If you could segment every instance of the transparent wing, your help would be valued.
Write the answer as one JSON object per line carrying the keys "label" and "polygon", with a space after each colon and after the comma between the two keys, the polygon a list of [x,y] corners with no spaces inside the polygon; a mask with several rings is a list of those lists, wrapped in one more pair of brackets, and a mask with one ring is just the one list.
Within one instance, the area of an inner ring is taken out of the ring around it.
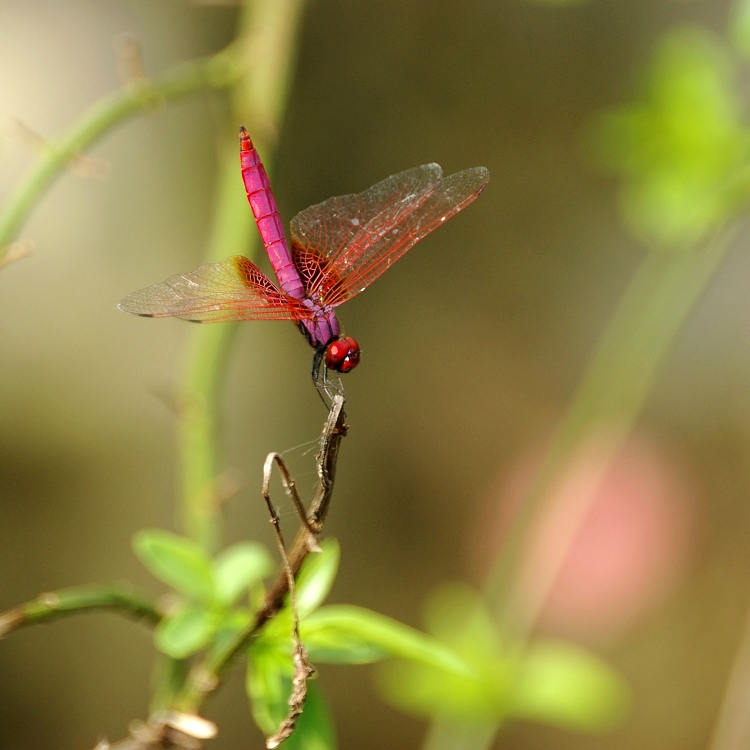
{"label": "transparent wing", "polygon": [[438,164],[428,164],[401,172],[377,183],[361,193],[334,197],[301,211],[291,220],[291,238],[293,246],[312,252],[332,261],[345,251],[351,251],[363,243],[367,243],[372,235],[384,230],[401,220],[429,198],[442,177],[442,170]]}
{"label": "transparent wing", "polygon": [[164,282],[132,293],[120,302],[119,308],[126,312],[147,317],[175,317],[195,322],[207,322],[274,319],[299,320],[309,317],[308,309],[299,301],[284,294],[248,259],[242,256],[232,256],[218,263],[206,264],[189,273],[175,275]]}
{"label": "transparent wing", "polygon": [[311,256],[322,256],[328,260],[319,264],[319,274],[309,279],[308,293],[319,290],[327,304],[336,306],[362,291],[421,239],[476,199],[489,181],[489,171],[482,167],[472,168],[441,179],[442,171],[437,164],[429,164],[397,174],[379,183],[360,194],[333,198],[303,211],[292,222],[292,251],[299,268]]}

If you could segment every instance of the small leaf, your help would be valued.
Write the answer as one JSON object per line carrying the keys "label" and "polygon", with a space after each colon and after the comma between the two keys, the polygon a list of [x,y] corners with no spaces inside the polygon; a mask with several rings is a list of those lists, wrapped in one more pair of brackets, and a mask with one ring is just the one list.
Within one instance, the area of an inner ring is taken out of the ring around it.
{"label": "small leaf", "polygon": [[481,596],[469,587],[453,584],[442,587],[431,594],[427,603],[426,616],[429,632],[436,636],[470,665],[471,670],[462,674],[412,662],[396,662],[383,664],[378,673],[378,685],[385,699],[402,710],[416,715],[458,724],[476,724],[500,720],[506,714],[509,689],[513,683],[514,661],[501,647],[496,628]]}
{"label": "small leaf", "polygon": [[346,663],[362,663],[375,661],[388,656],[397,657],[465,676],[472,674],[472,669],[458,654],[437,640],[416,630],[387,617],[362,608],[346,605],[336,605],[322,608],[306,618],[301,624],[301,636],[313,660]]}
{"label": "small leaf", "polygon": [[298,575],[296,588],[298,613],[301,620],[315,610],[328,596],[338,569],[340,551],[338,543],[333,539],[327,539],[322,544],[322,551],[308,556]]}
{"label": "small leaf", "polygon": [[596,120],[589,131],[590,143],[599,163],[622,178],[620,201],[624,218],[637,234],[665,248],[682,248],[698,241],[747,208],[750,191],[746,169],[750,152],[750,132],[743,122],[742,107],[731,61],[723,44],[704,29],[687,27],[675,30],[660,40],[643,93],[639,101],[607,112]]}
{"label": "small leaf", "polygon": [[216,558],[214,566],[216,582],[216,598],[222,605],[229,606],[234,603],[243,590],[253,585],[273,571],[274,563],[266,549],[261,544],[250,542],[242,542],[226,549]]}
{"label": "small leaf", "polygon": [[336,737],[330,710],[320,687],[314,682],[308,682],[308,692],[303,711],[298,720],[296,729],[290,737],[283,743],[283,750],[336,750],[337,746]]}
{"label": "small leaf", "polygon": [[381,647],[367,642],[358,634],[354,634],[348,631],[346,627],[341,628],[324,622],[315,622],[316,615],[325,613],[327,607],[313,614],[308,620],[313,619],[311,624],[302,626],[304,642],[313,663],[366,664],[376,662],[388,657],[389,653]]}
{"label": "small leaf", "polygon": [[590,653],[572,644],[551,642],[532,643],[525,652],[504,648],[495,625],[480,595],[465,586],[443,586],[431,595],[427,610],[429,630],[448,643],[475,671],[467,677],[415,663],[385,663],[379,670],[379,686],[385,698],[394,705],[413,714],[456,725],[497,723],[511,715],[584,731],[597,731],[610,727],[622,717],[627,701],[627,688],[617,673]]}
{"label": "small leaf", "polygon": [[477,591],[466,585],[455,583],[446,583],[430,593],[425,606],[425,618],[426,630],[439,640],[449,644],[470,661],[486,662],[490,658],[499,658],[503,652],[495,623],[487,608],[484,600]]}
{"label": "small leaf", "polygon": [[138,532],[133,539],[134,552],[155,577],[191,599],[211,604],[214,597],[214,586],[213,562],[194,541],[159,529],[150,529]]}
{"label": "small leaf", "polygon": [[155,629],[154,634],[154,639],[157,649],[168,656],[177,659],[183,659],[195,653],[208,643],[214,631],[213,621],[210,613],[203,609],[188,605],[171,615],[163,619]]}
{"label": "small leaf", "polygon": [[235,639],[240,632],[246,630],[253,618],[252,611],[245,609],[236,608],[226,611],[219,611],[215,625],[215,631],[213,637],[214,648],[218,651],[228,647]]}
{"label": "small leaf", "polygon": [[512,695],[512,713],[517,716],[581,731],[601,731],[610,729],[624,717],[629,700],[629,693],[626,683],[615,670],[586,650],[570,643],[546,641],[533,644],[522,664],[519,678]]}

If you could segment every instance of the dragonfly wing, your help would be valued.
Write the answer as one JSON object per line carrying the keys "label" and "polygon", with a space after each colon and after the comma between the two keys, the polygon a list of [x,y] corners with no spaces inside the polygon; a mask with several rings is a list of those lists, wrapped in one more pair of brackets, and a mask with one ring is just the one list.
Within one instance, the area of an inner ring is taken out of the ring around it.
{"label": "dragonfly wing", "polygon": [[340,254],[368,237],[380,228],[391,225],[412,212],[433,193],[442,176],[442,170],[438,164],[428,164],[399,173],[377,183],[361,193],[334,197],[301,211],[291,221],[291,238],[293,247],[333,260]]}
{"label": "dragonfly wing", "polygon": [[443,179],[428,193],[420,196],[413,210],[390,214],[382,221],[385,211],[372,219],[361,235],[354,238],[331,259],[327,272],[327,277],[321,285],[325,302],[333,306],[338,305],[362,291],[383,273],[415,244],[475,200],[481,193],[489,181],[489,171],[482,166],[458,172]]}
{"label": "dragonfly wing", "polygon": [[148,317],[175,317],[195,322],[210,322],[261,319],[271,320],[275,319],[298,320],[308,317],[307,309],[299,301],[284,294],[249,260],[242,256],[232,256],[218,263],[206,264],[189,273],[174,275],[164,282],[132,293],[120,302],[119,308],[126,312]]}

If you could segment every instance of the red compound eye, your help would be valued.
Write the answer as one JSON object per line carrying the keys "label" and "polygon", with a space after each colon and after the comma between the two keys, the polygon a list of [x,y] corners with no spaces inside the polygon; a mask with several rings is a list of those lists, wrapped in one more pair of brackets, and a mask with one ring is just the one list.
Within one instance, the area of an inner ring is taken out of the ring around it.
{"label": "red compound eye", "polygon": [[325,358],[325,364],[330,369],[342,373],[346,373],[352,370],[360,361],[360,349],[358,343],[352,337],[342,337],[330,343],[326,349]]}

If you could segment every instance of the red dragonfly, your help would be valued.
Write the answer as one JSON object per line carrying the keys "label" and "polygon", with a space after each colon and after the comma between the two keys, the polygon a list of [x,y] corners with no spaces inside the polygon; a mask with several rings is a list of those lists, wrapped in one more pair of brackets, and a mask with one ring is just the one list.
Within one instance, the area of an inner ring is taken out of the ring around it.
{"label": "red dragonfly", "polygon": [[327,369],[346,374],[360,362],[360,347],[352,337],[342,336],[334,308],[363,291],[417,242],[474,201],[488,184],[489,172],[485,167],[474,167],[443,178],[440,165],[432,163],[404,171],[377,183],[361,193],[334,197],[305,209],[291,220],[291,252],[267,175],[245,127],[240,130],[241,169],[247,195],[262,240],[278,280],[278,288],[251,260],[237,254],[218,263],[206,264],[189,273],[175,275],[164,282],[132,293],[119,303],[120,310],[147,317],[175,317],[197,322],[283,319],[294,321],[314,349],[313,378],[317,385],[321,360]]}

